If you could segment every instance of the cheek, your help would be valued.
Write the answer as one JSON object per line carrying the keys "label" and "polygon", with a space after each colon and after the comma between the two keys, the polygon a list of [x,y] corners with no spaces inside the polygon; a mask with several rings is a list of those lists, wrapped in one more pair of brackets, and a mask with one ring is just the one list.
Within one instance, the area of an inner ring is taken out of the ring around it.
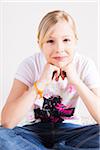
{"label": "cheek", "polygon": [[74,51],[72,50],[74,49],[69,48],[65,50],[65,51],[69,57],[73,56]]}
{"label": "cheek", "polygon": [[52,51],[48,46],[44,45],[42,49],[42,51],[44,54],[47,60],[48,59],[52,56]]}
{"label": "cheek", "polygon": [[45,57],[47,61],[50,60],[51,53],[47,50],[49,49],[45,50],[42,50],[42,52],[43,52]]}

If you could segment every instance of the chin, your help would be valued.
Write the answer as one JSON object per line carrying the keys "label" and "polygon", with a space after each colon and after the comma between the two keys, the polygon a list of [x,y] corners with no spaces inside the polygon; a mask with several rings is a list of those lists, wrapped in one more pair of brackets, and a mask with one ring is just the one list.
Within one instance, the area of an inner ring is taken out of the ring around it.
{"label": "chin", "polygon": [[63,62],[59,62],[55,64],[57,67],[62,68],[69,63],[64,64],[66,63]]}

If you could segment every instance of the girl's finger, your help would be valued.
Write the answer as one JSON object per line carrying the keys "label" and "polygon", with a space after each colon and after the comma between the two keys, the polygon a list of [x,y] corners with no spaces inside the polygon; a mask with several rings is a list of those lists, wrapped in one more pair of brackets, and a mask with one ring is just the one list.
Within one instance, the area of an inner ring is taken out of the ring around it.
{"label": "girl's finger", "polygon": [[59,79],[59,73],[56,71],[53,72],[52,80],[54,80],[58,81]]}
{"label": "girl's finger", "polygon": [[62,80],[66,79],[64,78],[67,77],[66,72],[61,70],[60,69],[60,74],[62,78]]}
{"label": "girl's finger", "polygon": [[54,77],[57,72],[56,70],[55,70],[52,75],[52,81]]}

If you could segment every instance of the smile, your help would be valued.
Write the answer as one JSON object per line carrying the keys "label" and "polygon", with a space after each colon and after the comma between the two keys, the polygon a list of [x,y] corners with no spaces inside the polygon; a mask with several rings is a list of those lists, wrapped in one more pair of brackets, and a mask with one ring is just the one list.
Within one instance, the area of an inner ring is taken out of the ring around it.
{"label": "smile", "polygon": [[59,56],[60,57],[53,57],[53,59],[56,59],[58,61],[64,61],[66,57],[64,55],[63,57]]}

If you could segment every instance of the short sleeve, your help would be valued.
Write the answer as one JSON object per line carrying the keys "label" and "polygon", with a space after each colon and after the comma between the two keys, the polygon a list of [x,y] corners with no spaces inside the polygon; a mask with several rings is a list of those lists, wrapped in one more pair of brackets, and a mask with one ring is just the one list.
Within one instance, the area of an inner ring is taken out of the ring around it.
{"label": "short sleeve", "polygon": [[100,79],[99,72],[97,70],[95,63],[90,59],[88,59],[83,70],[83,80],[86,85],[91,89],[93,88],[97,88],[100,87]]}
{"label": "short sleeve", "polygon": [[15,75],[15,79],[16,79],[22,82],[29,87],[31,87],[33,85],[34,81],[35,71],[34,64],[31,59],[31,57],[29,58],[24,59],[20,65],[18,67],[17,71]]}

